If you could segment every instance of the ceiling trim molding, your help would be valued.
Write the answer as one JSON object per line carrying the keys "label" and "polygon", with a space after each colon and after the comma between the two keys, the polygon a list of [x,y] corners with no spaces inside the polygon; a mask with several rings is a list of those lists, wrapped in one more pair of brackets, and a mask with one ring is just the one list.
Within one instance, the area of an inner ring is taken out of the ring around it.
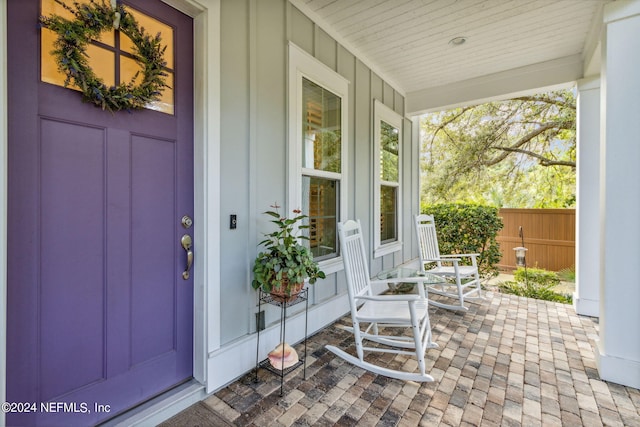
{"label": "ceiling trim molding", "polygon": [[466,105],[472,105],[537,92],[556,89],[568,86],[583,77],[583,61],[581,53],[554,60],[548,61],[446,85],[407,93],[407,116],[414,116],[430,112],[444,110]]}
{"label": "ceiling trim molding", "polygon": [[391,78],[386,74],[364,54],[340,35],[330,24],[307,6],[303,0],[288,0],[292,5],[298,9],[318,26],[333,38],[346,49],[349,51],[359,60],[387,83],[392,86],[395,91],[406,97],[406,92],[398,82]]}

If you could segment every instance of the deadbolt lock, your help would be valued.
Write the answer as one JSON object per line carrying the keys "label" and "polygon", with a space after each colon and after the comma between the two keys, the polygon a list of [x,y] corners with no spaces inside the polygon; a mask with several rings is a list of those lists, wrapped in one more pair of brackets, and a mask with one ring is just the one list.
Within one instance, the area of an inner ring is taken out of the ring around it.
{"label": "deadbolt lock", "polygon": [[185,229],[189,229],[193,224],[193,220],[187,215],[184,215],[181,220],[181,223]]}

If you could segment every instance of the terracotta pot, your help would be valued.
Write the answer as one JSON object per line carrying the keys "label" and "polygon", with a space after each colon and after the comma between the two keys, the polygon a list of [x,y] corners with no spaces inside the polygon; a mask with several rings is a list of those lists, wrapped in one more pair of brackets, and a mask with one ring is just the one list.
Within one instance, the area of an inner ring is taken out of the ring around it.
{"label": "terracotta pot", "polygon": [[287,293],[288,279],[283,278],[282,282],[277,286],[273,287],[270,293],[274,300],[280,302],[288,302],[295,300],[303,288],[305,283],[297,283],[291,286]]}

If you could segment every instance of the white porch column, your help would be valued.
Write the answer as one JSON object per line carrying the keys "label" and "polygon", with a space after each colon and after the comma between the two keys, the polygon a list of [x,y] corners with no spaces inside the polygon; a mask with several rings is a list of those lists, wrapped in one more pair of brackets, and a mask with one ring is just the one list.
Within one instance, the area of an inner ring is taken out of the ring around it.
{"label": "white porch column", "polygon": [[604,16],[601,115],[602,140],[601,151],[601,244],[600,337],[596,354],[599,372],[602,379],[640,389],[640,281],[635,270],[640,263],[640,82],[638,76],[640,68],[640,0],[626,0],[610,3],[605,7]]}
{"label": "white porch column", "polygon": [[600,181],[600,76],[578,80],[577,115],[577,165],[576,272],[576,291],[574,295],[574,308],[578,314],[595,317],[599,317],[600,271],[600,198],[599,192]]}

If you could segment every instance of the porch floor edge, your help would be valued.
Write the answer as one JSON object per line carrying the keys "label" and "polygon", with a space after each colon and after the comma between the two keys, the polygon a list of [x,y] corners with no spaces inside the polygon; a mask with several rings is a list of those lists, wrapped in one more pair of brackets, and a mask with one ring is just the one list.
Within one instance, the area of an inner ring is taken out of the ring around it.
{"label": "porch floor edge", "polygon": [[153,399],[99,425],[101,427],[112,427],[155,426],[177,414],[192,405],[204,399],[207,395],[204,385],[193,379],[189,381],[169,390]]}

